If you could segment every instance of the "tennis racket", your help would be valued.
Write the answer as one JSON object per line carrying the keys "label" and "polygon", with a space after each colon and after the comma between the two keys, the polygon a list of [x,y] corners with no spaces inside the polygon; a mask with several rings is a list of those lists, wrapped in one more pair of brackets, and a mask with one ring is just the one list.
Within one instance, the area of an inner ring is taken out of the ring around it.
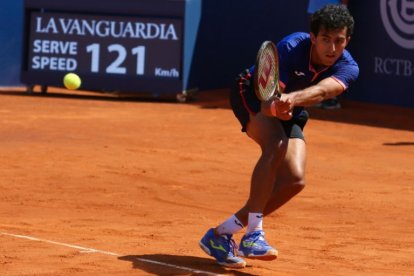
{"label": "tennis racket", "polygon": [[278,54],[277,49],[274,43],[270,41],[264,41],[261,46],[257,54],[255,66],[254,77],[254,87],[257,98],[262,101],[266,101],[276,94],[277,97],[280,97],[279,88],[279,65]]}

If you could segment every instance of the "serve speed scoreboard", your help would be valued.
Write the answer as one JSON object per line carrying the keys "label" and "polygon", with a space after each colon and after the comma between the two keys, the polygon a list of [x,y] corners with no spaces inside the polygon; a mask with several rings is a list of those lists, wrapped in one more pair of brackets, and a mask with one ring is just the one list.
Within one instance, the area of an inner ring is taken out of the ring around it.
{"label": "serve speed scoreboard", "polygon": [[[94,12],[82,10],[82,1],[78,1],[80,11],[67,10],[61,7],[27,9],[25,15],[26,27],[24,41],[24,53],[22,79],[25,83],[54,86],[62,86],[62,77],[69,72],[74,72],[82,78],[82,89],[91,90],[137,92],[148,92],[161,93],[165,91],[177,92],[182,90],[183,70],[183,19],[176,10],[170,16],[166,10],[160,15],[156,15],[150,1],[91,1],[97,4],[94,10],[91,4],[89,8]],[[123,2],[135,3],[136,15],[131,13],[131,9],[124,7],[125,14],[119,6]],[[154,1],[152,5],[170,3],[180,1]],[[102,3],[108,3],[108,7],[103,12]],[[136,7],[145,4],[142,10]],[[152,10],[151,15],[145,10]],[[49,1],[39,1],[43,4]]]}
{"label": "serve speed scoreboard", "polygon": [[33,12],[31,16],[28,66],[29,70],[60,71],[85,73],[129,75],[147,77],[161,77],[180,78],[180,73],[182,28],[180,20],[170,19],[142,18],[107,16],[94,16],[78,14],[47,13]]}

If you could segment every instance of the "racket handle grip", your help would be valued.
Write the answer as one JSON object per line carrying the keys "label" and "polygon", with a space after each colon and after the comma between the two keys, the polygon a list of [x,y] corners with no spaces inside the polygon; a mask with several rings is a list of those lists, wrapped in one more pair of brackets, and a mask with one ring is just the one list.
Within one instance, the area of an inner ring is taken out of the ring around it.
{"label": "racket handle grip", "polygon": [[277,98],[278,99],[282,98],[281,97],[281,94],[279,90],[277,89],[279,88],[276,88],[275,95]]}

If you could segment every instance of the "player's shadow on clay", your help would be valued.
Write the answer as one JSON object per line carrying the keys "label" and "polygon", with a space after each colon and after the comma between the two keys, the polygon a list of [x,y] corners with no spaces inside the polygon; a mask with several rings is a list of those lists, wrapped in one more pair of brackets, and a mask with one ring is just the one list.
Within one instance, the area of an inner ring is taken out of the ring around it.
{"label": "player's shadow on clay", "polygon": [[393,142],[383,143],[384,146],[414,146],[414,142],[407,142],[403,141],[401,142]]}
{"label": "player's shadow on clay", "polygon": [[190,256],[181,256],[161,254],[150,254],[146,255],[128,255],[119,257],[120,260],[128,261],[132,263],[134,269],[138,269],[156,275],[205,275],[212,274],[248,276],[255,276],[256,274],[247,273],[242,270],[228,269],[219,266],[213,259]]}

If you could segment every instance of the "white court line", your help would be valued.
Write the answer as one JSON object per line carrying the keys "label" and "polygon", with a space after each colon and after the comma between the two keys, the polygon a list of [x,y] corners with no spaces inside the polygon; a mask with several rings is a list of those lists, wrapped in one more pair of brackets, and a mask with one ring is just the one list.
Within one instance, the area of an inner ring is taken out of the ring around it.
{"label": "white court line", "polygon": [[[64,243],[34,237],[23,235],[11,234],[13,233],[0,232],[0,235],[10,236],[13,237],[23,239],[47,243],[66,247],[78,249],[84,252],[89,253],[97,253],[114,256],[121,257],[122,255],[117,253],[90,248]],[[135,259],[140,261],[169,267],[182,270],[188,271],[192,273],[208,275],[217,276],[221,275],[205,271],[199,270],[194,269],[182,266],[175,265],[148,259],[135,257]]]}

